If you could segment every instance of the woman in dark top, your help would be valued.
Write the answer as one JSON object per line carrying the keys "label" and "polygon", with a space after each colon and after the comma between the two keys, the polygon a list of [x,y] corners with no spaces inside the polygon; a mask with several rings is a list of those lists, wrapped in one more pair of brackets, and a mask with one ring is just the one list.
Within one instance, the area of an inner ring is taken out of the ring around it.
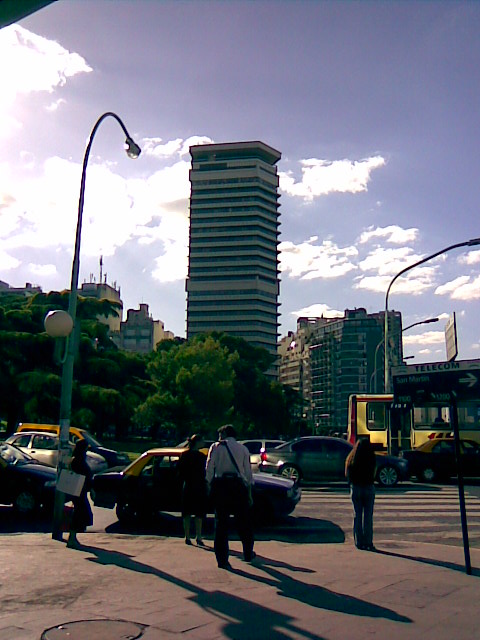
{"label": "woman in dark top", "polygon": [[349,482],[351,490],[351,497],[354,509],[354,520],[353,533],[356,547],[363,550],[376,551],[373,542],[373,514],[375,495],[374,481],[376,472],[376,458],[373,447],[368,439],[360,439],[346,459],[345,468],[345,474]]}
{"label": "woman in dark top", "polygon": [[78,532],[84,532],[87,526],[93,525],[93,516],[88,497],[88,492],[90,489],[92,477],[92,473],[86,461],[86,456],[88,445],[86,439],[81,439],[76,442],[71,463],[71,470],[76,473],[85,476],[85,481],[81,493],[78,497],[72,497],[74,508],[67,546],[73,548],[81,546],[76,536]]}
{"label": "woman in dark top", "polygon": [[190,526],[191,516],[195,515],[195,529],[197,545],[204,546],[202,538],[202,523],[206,513],[207,494],[205,477],[206,455],[199,450],[205,445],[202,436],[195,434],[188,439],[188,450],[180,458],[178,465],[178,471],[182,487],[182,512],[185,536],[185,543],[191,546],[190,531]]}

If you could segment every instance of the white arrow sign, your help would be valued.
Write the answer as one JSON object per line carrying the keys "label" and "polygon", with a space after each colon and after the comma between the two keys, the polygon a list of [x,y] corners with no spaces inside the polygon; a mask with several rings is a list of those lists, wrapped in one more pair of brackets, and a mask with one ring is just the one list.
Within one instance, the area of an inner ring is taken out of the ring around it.
{"label": "white arrow sign", "polygon": [[466,373],[466,377],[462,378],[459,379],[459,382],[465,384],[470,388],[478,382],[477,378],[474,374],[470,373]]}

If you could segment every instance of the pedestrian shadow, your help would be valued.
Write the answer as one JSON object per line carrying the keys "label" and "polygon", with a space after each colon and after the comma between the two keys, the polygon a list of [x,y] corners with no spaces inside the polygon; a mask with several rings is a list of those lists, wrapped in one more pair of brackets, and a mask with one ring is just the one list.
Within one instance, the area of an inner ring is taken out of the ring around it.
{"label": "pedestrian shadow", "polygon": [[[390,551],[382,550],[377,548],[376,553],[384,555],[413,561],[434,566],[437,566],[460,572],[465,573],[465,565],[460,564],[443,560],[408,555]],[[480,578],[480,569],[472,567],[472,575]]]}
{"label": "pedestrian shadow", "polygon": [[[84,546],[80,549],[95,556],[87,560],[104,565],[114,565],[128,570],[146,574],[154,575],[191,593],[191,599],[207,611],[225,621],[225,616],[232,621],[226,623],[223,632],[229,638],[270,639],[288,640],[293,632],[308,640],[326,640],[321,637],[299,628],[292,616],[274,610],[259,604],[219,590],[209,591],[150,565],[136,561],[131,555],[90,546]],[[278,565],[290,569],[290,565],[266,558],[262,558],[260,568],[269,576],[259,576],[240,570],[233,570],[234,573],[276,588],[281,596],[292,598],[309,606],[360,617],[383,618],[397,622],[408,623],[412,620],[390,609],[350,596],[335,592],[319,586],[302,582],[279,571]],[[294,571],[303,571],[301,567],[294,567]],[[312,572],[309,568],[304,572]]]}
{"label": "pedestrian shadow", "polygon": [[[255,523],[255,540],[260,541],[270,541],[318,544],[319,543],[345,543],[345,533],[339,526],[332,521],[306,517],[287,516],[272,523]],[[124,524],[117,522],[110,525],[104,530],[108,533],[120,534],[125,533],[137,535],[155,535],[180,538],[184,536],[182,519],[176,515],[163,512],[153,522],[143,523],[139,522],[130,524]],[[212,516],[204,519],[203,532],[204,536],[213,538],[214,532],[214,517]],[[231,540],[239,540],[233,527],[230,537]]]}
{"label": "pedestrian shadow", "polygon": [[247,578],[272,586],[277,589],[278,595],[295,600],[315,608],[334,611],[349,615],[374,618],[383,618],[397,622],[412,623],[411,619],[383,606],[377,605],[355,597],[337,593],[319,585],[302,582],[279,571],[273,562],[266,558],[257,558],[256,566],[264,572],[265,576],[254,575],[241,570],[233,571]]}

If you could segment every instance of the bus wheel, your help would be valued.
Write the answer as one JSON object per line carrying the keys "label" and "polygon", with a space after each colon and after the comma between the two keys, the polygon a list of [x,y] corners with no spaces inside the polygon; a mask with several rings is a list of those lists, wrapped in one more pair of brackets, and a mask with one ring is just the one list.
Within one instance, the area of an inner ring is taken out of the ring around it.
{"label": "bus wheel", "polygon": [[398,481],[398,473],[396,469],[392,466],[382,466],[378,472],[377,479],[380,485],[386,487],[392,487],[396,485]]}
{"label": "bus wheel", "polygon": [[437,477],[437,475],[434,469],[429,467],[427,467],[421,471],[421,479],[425,482],[431,483],[435,481]]}

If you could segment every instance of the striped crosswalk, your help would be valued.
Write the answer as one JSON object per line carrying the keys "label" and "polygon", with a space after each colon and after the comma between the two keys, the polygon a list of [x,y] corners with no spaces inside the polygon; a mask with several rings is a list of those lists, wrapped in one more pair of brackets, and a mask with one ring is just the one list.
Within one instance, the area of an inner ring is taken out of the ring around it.
{"label": "striped crosswalk", "polygon": [[[374,534],[377,541],[394,539],[406,541],[433,542],[456,544],[462,544],[462,535],[458,489],[454,486],[432,486],[431,490],[427,489],[418,490],[414,488],[385,491],[379,489],[376,495],[374,517]],[[351,535],[353,511],[349,494],[346,488],[335,488],[303,489],[301,506],[297,507],[296,513],[304,512],[314,517],[330,521],[342,529],[347,537]],[[466,493],[465,498],[469,537],[471,546],[480,547],[480,498]]]}

